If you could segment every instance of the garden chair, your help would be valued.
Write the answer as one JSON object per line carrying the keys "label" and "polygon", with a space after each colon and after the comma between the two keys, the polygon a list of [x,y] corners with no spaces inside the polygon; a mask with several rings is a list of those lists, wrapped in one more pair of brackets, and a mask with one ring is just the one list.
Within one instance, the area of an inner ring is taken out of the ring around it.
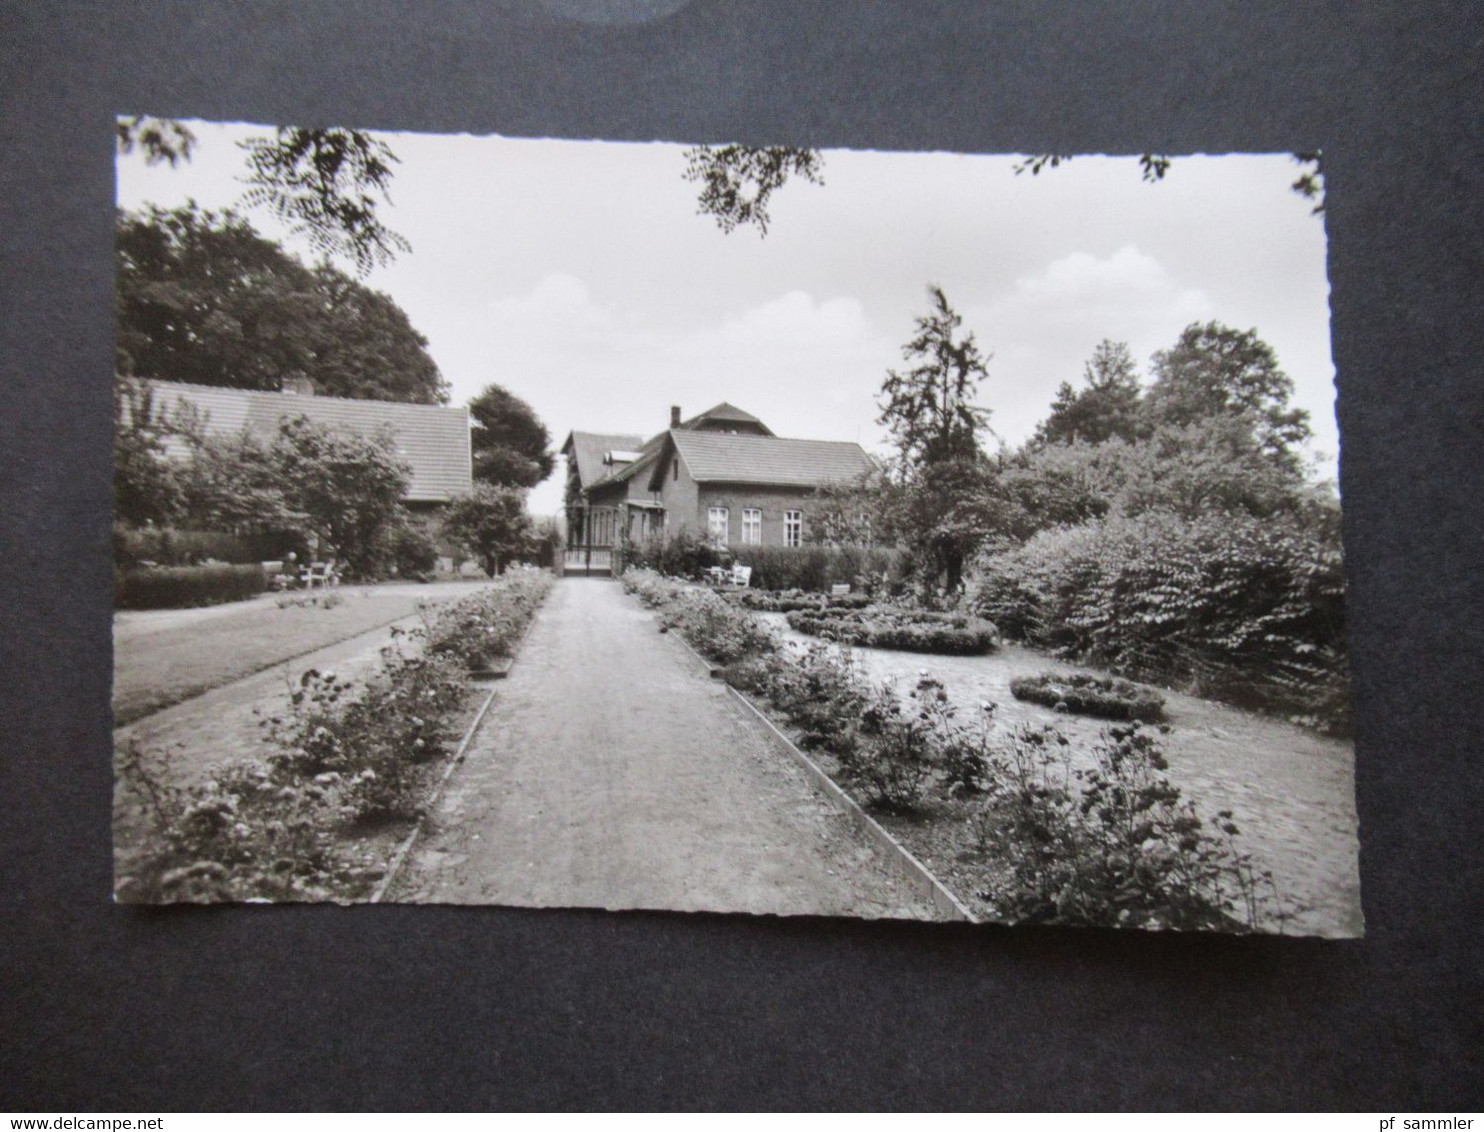
{"label": "garden chair", "polygon": [[305,566],[301,573],[301,580],[306,588],[312,589],[317,582],[326,586],[338,584],[339,579],[338,574],[334,571],[332,563],[324,562],[316,562]]}
{"label": "garden chair", "polygon": [[752,566],[734,565],[731,571],[729,580],[732,585],[743,587],[749,587],[752,570]]}

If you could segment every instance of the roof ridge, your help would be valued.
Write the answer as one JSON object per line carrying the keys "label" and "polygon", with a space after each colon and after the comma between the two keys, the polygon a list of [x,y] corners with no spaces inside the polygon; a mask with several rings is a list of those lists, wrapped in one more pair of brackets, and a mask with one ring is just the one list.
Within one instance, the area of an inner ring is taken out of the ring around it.
{"label": "roof ridge", "polygon": [[385,405],[406,408],[462,412],[467,416],[468,405],[460,406],[401,401],[381,398],[355,398],[316,393],[312,394],[287,394],[277,390],[267,390],[189,382],[159,377],[140,377],[135,374],[135,380],[147,381],[153,384],[204,392],[266,396],[283,398],[286,403],[317,401],[340,402],[358,405]]}
{"label": "roof ridge", "polygon": [[777,443],[837,444],[863,448],[858,441],[822,439],[797,437],[764,436],[753,434],[712,432],[697,430],[674,430],[676,434],[685,436],[688,442],[695,438],[706,438],[701,442],[710,443],[735,442],[750,443],[754,442]]}

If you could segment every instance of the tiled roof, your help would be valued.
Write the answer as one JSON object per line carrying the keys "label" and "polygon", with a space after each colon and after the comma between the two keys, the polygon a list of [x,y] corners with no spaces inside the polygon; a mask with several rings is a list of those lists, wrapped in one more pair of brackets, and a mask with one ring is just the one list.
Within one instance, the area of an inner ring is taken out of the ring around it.
{"label": "tiled roof", "polygon": [[770,436],[772,432],[759,418],[727,402],[723,402],[680,423],[679,428],[686,429],[695,429],[700,425],[709,421],[733,422],[756,425],[761,431]]}
{"label": "tiled roof", "polygon": [[853,442],[822,441],[739,435],[676,429],[669,432],[669,443],[674,445],[695,481],[807,487],[855,479],[875,466],[863,447]]}
{"label": "tiled roof", "polygon": [[412,467],[411,483],[406,498],[410,501],[443,501],[472,488],[469,415],[466,408],[243,390],[157,380],[151,383],[156,410],[168,413],[180,402],[192,403],[204,416],[208,436],[234,435],[245,427],[264,438],[273,436],[284,419],[300,416],[338,432],[370,435],[385,425],[394,433],[399,456]]}
{"label": "tiled roof", "polygon": [[643,437],[629,434],[602,434],[573,431],[563,448],[564,453],[571,451],[575,453],[580,484],[584,489],[609,475],[613,469],[604,463],[605,454],[611,450],[631,451],[640,449],[644,442]]}

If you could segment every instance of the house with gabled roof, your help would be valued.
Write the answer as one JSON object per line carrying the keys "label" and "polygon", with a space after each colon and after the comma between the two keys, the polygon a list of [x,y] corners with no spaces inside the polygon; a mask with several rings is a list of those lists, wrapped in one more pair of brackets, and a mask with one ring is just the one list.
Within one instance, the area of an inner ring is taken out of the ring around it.
{"label": "house with gabled roof", "polygon": [[722,548],[802,545],[806,537],[810,499],[821,486],[854,480],[875,467],[872,458],[855,442],[779,438],[756,416],[725,402],[685,420],[674,406],[668,428],[645,441],[632,435],[572,431],[561,449],[567,460],[568,570],[582,572],[609,572],[615,551],[624,543],[687,532]]}

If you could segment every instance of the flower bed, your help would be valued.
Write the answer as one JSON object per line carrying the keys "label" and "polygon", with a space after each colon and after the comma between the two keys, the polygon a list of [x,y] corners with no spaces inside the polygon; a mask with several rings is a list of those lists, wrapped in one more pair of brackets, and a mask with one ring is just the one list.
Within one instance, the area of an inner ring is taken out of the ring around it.
{"label": "flower bed", "polygon": [[[530,620],[552,581],[538,571],[519,571],[443,610],[410,635],[395,628],[379,671],[359,688],[331,671],[306,670],[292,692],[287,712],[261,721],[269,751],[263,758],[228,761],[205,785],[183,789],[164,780],[135,745],[119,753],[118,772],[122,786],[140,802],[149,829],[147,851],[118,883],[118,899],[130,902],[205,902],[251,900],[318,900],[362,898],[381,873],[356,847],[357,838],[380,823],[412,820],[429,804],[428,788],[470,698],[469,663],[487,655],[489,634],[476,632],[493,618],[506,654]],[[404,637],[425,647],[409,655],[399,645]]]}
{"label": "flower bed", "polygon": [[1204,819],[1169,780],[1156,732],[1137,725],[1109,728],[1091,752],[1092,769],[1072,770],[1069,739],[1054,727],[1004,729],[997,722],[993,703],[984,703],[964,721],[944,686],[925,669],[904,697],[891,684],[868,685],[848,656],[822,642],[801,650],[738,622],[753,615],[712,593],[641,569],[623,575],[623,583],[708,657],[727,660],[726,679],[794,730],[798,744],[817,753],[826,771],[867,807],[908,817],[893,821],[893,832],[926,859],[951,847],[963,898],[989,917],[1011,922],[1248,931],[1261,920],[1282,920],[1269,878],[1239,846],[1229,811]]}
{"label": "flower bed", "polygon": [[1080,674],[1062,674],[1047,672],[1035,677],[1023,677],[1012,680],[1010,686],[1012,694],[1019,699],[1074,713],[1121,721],[1159,722],[1164,717],[1164,697],[1152,690],[1117,678],[1102,678]]}
{"label": "flower bed", "polygon": [[855,646],[949,655],[984,655],[998,645],[998,633],[993,623],[964,614],[944,613],[878,605],[859,610],[833,609],[818,611],[802,608],[787,614],[788,625],[797,631]]}
{"label": "flower bed", "polygon": [[555,582],[549,571],[522,566],[512,568],[502,575],[498,585],[451,604],[423,610],[430,654],[456,657],[471,673],[488,673],[498,661],[509,659],[537,608]]}
{"label": "flower bed", "polygon": [[1139,726],[1108,729],[1091,751],[1092,769],[1072,770],[1069,740],[1054,727],[1005,729],[997,724],[994,704],[983,703],[969,720],[960,719],[946,688],[925,669],[908,693],[865,682],[848,655],[820,642],[802,650],[737,622],[753,615],[710,592],[640,569],[624,574],[624,584],[708,657],[727,658],[726,679],[793,729],[800,746],[816,751],[825,770],[868,807],[912,816],[893,823],[894,832],[924,859],[952,855],[958,879],[973,878],[961,896],[990,918],[1013,922],[1242,931],[1284,914],[1270,894],[1271,880],[1236,843],[1237,829],[1226,810],[1206,820],[1169,780],[1156,732]]}

